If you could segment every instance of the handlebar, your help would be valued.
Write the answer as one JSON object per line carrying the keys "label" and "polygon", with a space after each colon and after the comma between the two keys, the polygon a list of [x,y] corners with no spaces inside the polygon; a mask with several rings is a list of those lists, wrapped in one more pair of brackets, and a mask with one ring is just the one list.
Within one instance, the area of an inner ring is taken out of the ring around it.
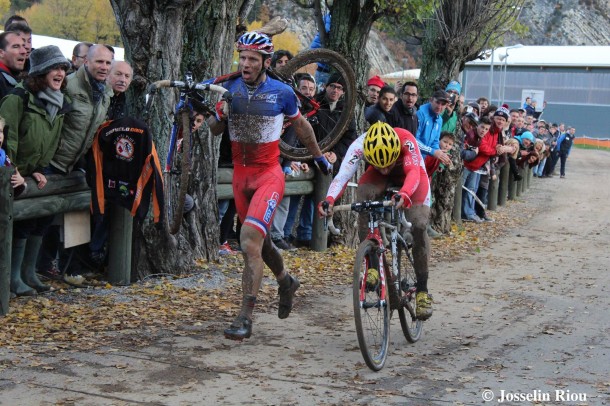
{"label": "handlebar", "polygon": [[228,90],[221,86],[209,83],[195,83],[188,74],[187,76],[187,81],[160,80],[149,85],[148,91],[145,97],[145,102],[146,104],[145,111],[148,112],[151,106],[153,98],[151,96],[155,94],[158,89],[173,87],[188,91],[212,91],[222,95],[222,100],[229,101],[232,99],[232,94]]}
{"label": "handlebar", "polygon": [[[394,195],[392,200],[374,201],[366,201],[349,204],[339,205],[333,207],[333,212],[338,211],[348,211],[352,210],[358,212],[370,211],[395,205],[400,199],[400,195]],[[325,217],[325,224],[331,234],[340,236],[341,230],[335,227],[333,221],[332,216]],[[402,214],[398,220],[405,230],[411,230],[412,224],[406,220]],[[383,222],[379,224],[386,227],[395,227],[390,224]],[[322,207],[326,210],[329,206],[324,207],[324,202]]]}
{"label": "handlebar", "polygon": [[210,84],[197,83],[189,84],[183,81],[162,80],[154,82],[150,85],[148,93],[154,93],[157,89],[161,88],[174,87],[181,89],[190,90],[198,90],[213,91],[220,94],[224,96],[226,92],[230,94],[224,87],[218,85]]}

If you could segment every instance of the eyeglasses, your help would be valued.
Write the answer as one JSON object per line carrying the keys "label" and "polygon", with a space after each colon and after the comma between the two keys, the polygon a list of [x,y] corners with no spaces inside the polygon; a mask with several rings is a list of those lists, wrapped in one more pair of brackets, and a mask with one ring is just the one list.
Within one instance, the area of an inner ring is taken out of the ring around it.
{"label": "eyeglasses", "polygon": [[81,56],[79,55],[72,55],[74,56],[78,59],[85,59],[86,57],[86,55]]}
{"label": "eyeglasses", "polygon": [[343,90],[343,86],[338,84],[334,84],[334,83],[327,86],[331,88],[331,89],[335,89],[341,91]]}
{"label": "eyeglasses", "polygon": [[447,90],[447,93],[452,94],[459,95],[459,94],[458,92],[453,90],[449,90],[448,92]]}
{"label": "eyeglasses", "polygon": [[405,96],[410,97],[418,97],[418,94],[416,93],[403,92],[402,94]]}

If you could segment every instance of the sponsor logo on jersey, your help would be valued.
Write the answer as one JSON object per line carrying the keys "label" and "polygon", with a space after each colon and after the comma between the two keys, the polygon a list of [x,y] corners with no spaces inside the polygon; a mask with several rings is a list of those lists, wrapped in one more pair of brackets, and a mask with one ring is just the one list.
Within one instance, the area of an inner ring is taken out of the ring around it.
{"label": "sponsor logo on jersey", "polygon": [[267,223],[269,223],[277,205],[279,199],[279,195],[277,192],[273,192],[272,196],[271,197],[267,202],[267,208],[265,212],[263,220]]}

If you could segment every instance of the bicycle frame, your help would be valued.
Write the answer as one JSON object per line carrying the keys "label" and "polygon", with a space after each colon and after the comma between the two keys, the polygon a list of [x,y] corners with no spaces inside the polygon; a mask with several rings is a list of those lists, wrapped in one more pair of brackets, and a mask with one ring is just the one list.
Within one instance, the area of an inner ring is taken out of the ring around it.
{"label": "bicycle frame", "polygon": [[[390,283],[394,283],[394,292],[399,292],[401,288],[400,283],[397,277],[398,261],[398,245],[399,241],[408,246],[402,235],[400,234],[398,224],[404,225],[408,230],[411,225],[406,220],[402,211],[394,207],[394,202],[390,200],[378,201],[354,203],[350,205],[335,206],[334,210],[352,210],[358,212],[369,212],[369,220],[368,224],[369,230],[366,239],[375,241],[378,247],[379,269],[381,288],[380,298],[382,306],[388,298],[388,292],[387,288],[388,284],[385,266],[387,258],[385,254],[388,246],[392,255],[392,262],[391,266],[392,272]],[[366,295],[366,285],[364,282],[360,288],[360,302],[362,308]],[[332,218],[327,221],[327,228],[334,234],[341,233],[333,226]],[[387,212],[389,206],[390,220],[389,224],[381,218],[383,214]],[[387,243],[382,231],[390,229],[390,239]],[[415,313],[409,303],[404,303],[412,317],[415,317]],[[408,286],[408,293],[415,296],[416,290],[415,286]],[[390,298],[390,303],[395,300],[399,300],[398,297]],[[396,307],[402,304],[396,303]]]}

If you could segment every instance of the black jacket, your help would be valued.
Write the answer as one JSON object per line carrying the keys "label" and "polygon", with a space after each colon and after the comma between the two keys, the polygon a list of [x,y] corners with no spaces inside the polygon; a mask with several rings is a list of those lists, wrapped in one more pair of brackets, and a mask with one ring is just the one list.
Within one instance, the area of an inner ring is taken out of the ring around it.
{"label": "black jacket", "polygon": [[400,97],[393,106],[390,113],[394,115],[398,121],[396,127],[405,129],[415,136],[417,133],[418,125],[417,108],[413,107],[412,111],[409,111],[404,105]]}
{"label": "black jacket", "polygon": [[154,221],[159,222],[164,202],[162,174],[158,156],[152,139],[152,135],[144,122],[134,118],[129,117],[117,120],[108,121],[101,125],[97,132],[91,149],[88,170],[92,184],[92,195],[91,210],[94,215],[104,214],[104,198],[130,210],[132,215],[142,219],[146,217],[152,196]]}

